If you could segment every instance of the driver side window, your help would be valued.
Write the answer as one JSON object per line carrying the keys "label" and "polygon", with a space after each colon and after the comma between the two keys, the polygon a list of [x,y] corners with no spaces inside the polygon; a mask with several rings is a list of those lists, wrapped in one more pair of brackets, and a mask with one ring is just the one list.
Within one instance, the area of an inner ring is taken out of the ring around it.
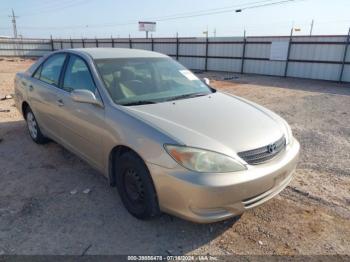
{"label": "driver side window", "polygon": [[84,60],[79,57],[74,55],[71,55],[69,59],[69,60],[65,74],[63,84],[63,89],[69,92],[70,92],[77,89],[83,89],[88,90],[94,93],[95,93],[96,88],[93,80],[87,65],[86,64]]}

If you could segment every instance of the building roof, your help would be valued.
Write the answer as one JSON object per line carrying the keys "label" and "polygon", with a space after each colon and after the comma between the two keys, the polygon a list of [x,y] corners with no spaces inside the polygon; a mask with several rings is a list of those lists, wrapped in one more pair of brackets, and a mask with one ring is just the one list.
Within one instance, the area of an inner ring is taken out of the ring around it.
{"label": "building roof", "polygon": [[117,48],[76,48],[70,50],[74,51],[83,52],[88,54],[94,59],[98,59],[119,58],[153,58],[168,57],[165,55],[160,53],[144,50],[139,49]]}

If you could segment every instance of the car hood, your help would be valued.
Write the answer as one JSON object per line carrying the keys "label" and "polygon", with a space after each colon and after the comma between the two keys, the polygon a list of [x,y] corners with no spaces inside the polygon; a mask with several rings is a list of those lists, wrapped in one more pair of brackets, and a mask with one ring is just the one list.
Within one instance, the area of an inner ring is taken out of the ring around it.
{"label": "car hood", "polygon": [[261,147],[276,141],[283,136],[284,132],[283,124],[273,113],[268,110],[240,98],[219,92],[216,92],[210,95],[186,99],[154,104],[126,107],[131,114],[166,134],[176,141],[180,144],[188,146],[202,148],[230,155],[235,155],[236,153]]}

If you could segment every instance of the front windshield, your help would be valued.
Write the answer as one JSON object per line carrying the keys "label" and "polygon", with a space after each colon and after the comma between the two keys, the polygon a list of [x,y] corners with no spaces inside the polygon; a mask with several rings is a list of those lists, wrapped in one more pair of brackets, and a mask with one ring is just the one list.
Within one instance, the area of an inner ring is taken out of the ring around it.
{"label": "front windshield", "polygon": [[206,95],[213,92],[209,87],[200,80],[191,72],[171,58],[119,58],[117,59],[101,59],[95,60],[98,70],[110,95],[115,103],[123,105],[131,105],[161,102],[187,98],[202,95]]}

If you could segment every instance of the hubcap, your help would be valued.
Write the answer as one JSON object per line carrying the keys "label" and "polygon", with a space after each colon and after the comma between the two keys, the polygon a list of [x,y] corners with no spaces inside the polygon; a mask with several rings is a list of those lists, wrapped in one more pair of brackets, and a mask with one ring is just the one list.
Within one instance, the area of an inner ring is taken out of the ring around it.
{"label": "hubcap", "polygon": [[33,139],[36,139],[37,137],[38,132],[37,128],[37,124],[33,114],[30,112],[28,112],[27,115],[27,124],[29,131],[30,134]]}
{"label": "hubcap", "polygon": [[124,184],[127,196],[129,200],[134,206],[134,207],[138,209],[142,209],[144,206],[144,190],[142,182],[139,176],[135,170],[130,168],[124,172]]}

